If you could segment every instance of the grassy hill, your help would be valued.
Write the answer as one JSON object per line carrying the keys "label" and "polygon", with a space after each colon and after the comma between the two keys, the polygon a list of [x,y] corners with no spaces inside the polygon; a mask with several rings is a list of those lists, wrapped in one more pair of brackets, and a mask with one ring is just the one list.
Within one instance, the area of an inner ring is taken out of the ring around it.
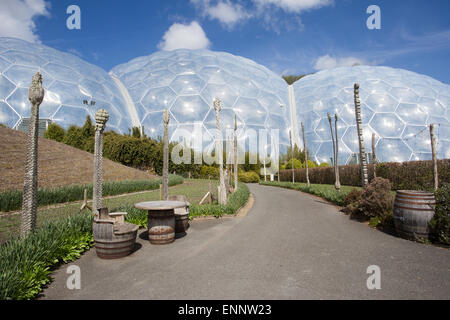
{"label": "grassy hill", "polygon": [[[69,146],[55,141],[39,138],[38,147],[38,181],[39,187],[49,188],[67,185],[92,183],[93,179],[93,154]],[[27,134],[8,128],[0,127],[0,192],[8,190],[19,190],[23,188],[23,183],[26,158]],[[157,177],[146,172],[127,167],[112,161],[104,158],[103,163],[103,177],[104,181],[114,181],[148,179]]]}

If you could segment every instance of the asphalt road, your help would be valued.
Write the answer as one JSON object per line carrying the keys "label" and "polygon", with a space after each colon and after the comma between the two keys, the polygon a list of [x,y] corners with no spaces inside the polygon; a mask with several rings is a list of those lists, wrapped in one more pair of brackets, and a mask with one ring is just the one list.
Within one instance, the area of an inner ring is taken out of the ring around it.
{"label": "asphalt road", "polygon": [[[169,245],[155,246],[138,237],[140,248],[130,256],[117,260],[102,260],[97,258],[93,248],[72,264],[79,266],[81,271],[81,290],[69,290],[66,286],[68,264],[53,273],[54,280],[44,292],[42,299],[232,299],[444,299],[450,299],[450,250],[404,240],[373,229],[364,224],[351,220],[335,207],[325,203],[318,198],[295,191],[258,185],[248,185],[256,200],[252,209],[244,218],[227,218],[192,222],[187,236]],[[367,286],[367,268],[371,265],[379,266],[381,273],[381,289],[369,290]]]}

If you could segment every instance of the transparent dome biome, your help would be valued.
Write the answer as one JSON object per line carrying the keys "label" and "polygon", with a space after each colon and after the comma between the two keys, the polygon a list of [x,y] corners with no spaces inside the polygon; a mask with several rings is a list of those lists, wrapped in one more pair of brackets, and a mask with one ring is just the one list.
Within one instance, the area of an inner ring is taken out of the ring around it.
{"label": "transparent dome biome", "polygon": [[[40,119],[48,119],[66,128],[72,125],[82,126],[88,114],[94,122],[96,110],[103,108],[109,112],[109,119],[106,128],[125,134],[132,126],[122,95],[114,81],[103,69],[88,63],[73,55],[56,50],[43,45],[31,43],[18,39],[1,37],[0,42],[0,123],[15,128],[20,122],[22,118],[29,118],[31,109],[28,99],[28,89],[34,74],[38,71],[42,74],[45,93],[44,100],[40,107],[39,114]],[[91,105],[91,101],[95,101],[95,105]],[[88,102],[87,106],[84,101]]]}
{"label": "transparent dome biome", "polygon": [[253,129],[257,132],[261,129],[279,129],[279,140],[281,145],[286,147],[289,143],[290,112],[287,85],[281,77],[264,67],[248,59],[227,53],[204,50],[194,50],[180,49],[172,51],[160,51],[148,56],[137,58],[113,68],[110,74],[120,80],[128,90],[136,111],[137,116],[147,135],[154,138],[163,134],[162,115],[165,109],[169,110],[171,118],[169,132],[172,141],[180,138],[187,131],[194,135],[194,126],[201,123],[203,140],[211,142],[216,134],[216,120],[213,102],[216,97],[222,101],[221,126],[224,138],[227,129],[233,129],[236,114],[238,126],[242,132]]}
{"label": "transparent dome biome", "polygon": [[305,127],[306,144],[312,158],[319,163],[330,162],[333,152],[330,128],[327,113],[332,114],[334,127],[334,114],[339,116],[338,124],[339,164],[350,164],[360,152],[356,126],[354,100],[354,84],[359,83],[364,140],[366,152],[371,154],[372,134],[376,135],[376,152],[377,160],[383,162],[396,162],[431,159],[431,147],[428,126],[434,122],[437,141],[437,157],[441,159],[450,157],[450,86],[426,76],[404,70],[387,67],[355,66],[322,71],[305,77],[294,83],[295,98],[298,126],[303,122]]}

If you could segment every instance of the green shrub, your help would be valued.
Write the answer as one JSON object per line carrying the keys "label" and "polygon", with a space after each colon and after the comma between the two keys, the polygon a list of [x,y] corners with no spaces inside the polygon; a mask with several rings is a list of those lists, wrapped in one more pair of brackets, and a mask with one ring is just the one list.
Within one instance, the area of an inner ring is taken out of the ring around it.
{"label": "green shrub", "polygon": [[7,300],[30,299],[34,298],[50,280],[50,276],[51,268],[61,263],[66,263],[75,260],[85,251],[93,246],[92,225],[93,214],[73,215],[68,218],[46,223],[35,231],[23,238],[14,238],[0,246],[0,300]]}
{"label": "green shrub", "polygon": [[258,183],[260,180],[260,176],[255,172],[252,171],[248,172],[239,172],[238,175],[238,179],[240,182],[247,183]]}
{"label": "green shrub", "polygon": [[[93,190],[92,183],[88,185],[78,185],[66,186],[58,188],[45,189],[41,188],[38,191],[38,205],[40,206],[83,200],[84,196],[84,189],[88,189],[88,198],[92,199]],[[147,180],[125,181],[119,181],[103,182],[103,196],[111,196],[142,191],[158,189],[161,183],[160,179]],[[18,191],[8,191],[0,193],[0,211],[6,212],[20,209],[22,205],[22,197],[23,191],[16,190]],[[169,186],[181,184],[185,181],[183,178],[177,175],[169,175]]]}
{"label": "green shrub", "polygon": [[[387,179],[391,182],[393,190],[433,190],[433,167],[431,161],[412,161],[401,163],[381,163],[377,164],[377,176]],[[340,179],[341,185],[352,186],[361,186],[360,171],[360,165],[347,165],[345,166],[339,166]],[[335,179],[333,167],[320,167],[316,168],[311,168],[309,171],[310,182],[314,184],[334,184]],[[438,173],[441,184],[446,183],[450,183],[450,159],[438,160]],[[295,169],[295,181],[306,183],[306,168]],[[292,170],[280,170],[280,181],[292,181]],[[370,164],[368,170],[369,182],[374,178],[374,166]]]}
{"label": "green shrub", "polygon": [[450,246],[450,184],[446,183],[441,186],[435,193],[436,203],[435,214],[429,224],[430,228],[430,237],[431,241],[445,244]]}
{"label": "green shrub", "polygon": [[211,179],[215,179],[219,178],[219,169],[218,167],[210,166],[203,165],[200,170],[200,174],[199,172],[200,178],[207,179],[210,177]]}
{"label": "green shrub", "polygon": [[51,123],[48,127],[44,133],[44,138],[57,141],[58,142],[63,142],[64,138],[66,134],[65,130],[62,127],[55,123]]}
{"label": "green shrub", "polygon": [[79,149],[84,150],[85,140],[83,136],[83,130],[80,128],[76,126],[72,125],[73,126],[70,126],[63,140],[63,143]]}
{"label": "green shrub", "polygon": [[368,219],[375,217],[379,217],[381,224],[391,224],[393,220],[394,197],[391,192],[392,186],[389,180],[383,178],[377,177],[363,190],[359,204],[358,208],[364,216]]}

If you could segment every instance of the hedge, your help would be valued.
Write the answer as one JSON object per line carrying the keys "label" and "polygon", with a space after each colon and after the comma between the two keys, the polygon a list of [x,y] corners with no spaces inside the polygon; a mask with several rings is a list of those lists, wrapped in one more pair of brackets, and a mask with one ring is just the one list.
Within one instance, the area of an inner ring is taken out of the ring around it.
{"label": "hedge", "polygon": [[[434,186],[432,161],[410,161],[412,162],[394,163],[381,163],[377,164],[377,176],[387,179],[391,182],[394,190],[427,190],[432,191]],[[348,165],[344,166],[339,166],[340,181],[342,185],[357,186],[361,186],[360,173],[360,165]],[[311,184],[334,184],[335,180],[334,167],[320,167],[309,169],[309,176]],[[450,183],[450,158],[443,160],[438,160],[438,166],[439,184]],[[306,183],[306,169],[294,169],[295,181]],[[292,181],[292,170],[282,170],[280,173],[280,181]],[[373,178],[374,165],[368,165],[369,183]]]}
{"label": "hedge", "polygon": [[[83,200],[84,196],[84,189],[88,189],[88,198],[92,200],[93,188],[92,184],[86,185],[76,185],[60,187],[61,188],[46,189],[40,188],[38,191],[38,205],[41,206]],[[161,179],[126,181],[110,182],[103,182],[103,196],[110,196],[135,192],[158,189],[161,183]],[[4,212],[22,209],[22,197],[23,191],[19,190],[14,191],[8,191],[0,193],[0,211]],[[173,175],[169,175],[169,186],[180,184],[184,182],[183,178],[181,176]]]}

